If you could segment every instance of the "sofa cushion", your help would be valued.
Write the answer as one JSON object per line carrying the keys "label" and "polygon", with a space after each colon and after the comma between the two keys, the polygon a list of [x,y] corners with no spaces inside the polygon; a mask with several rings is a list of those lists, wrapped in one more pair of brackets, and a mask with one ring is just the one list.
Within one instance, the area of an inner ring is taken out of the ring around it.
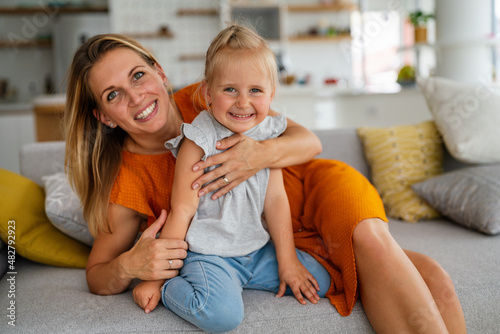
{"label": "sofa cushion", "polygon": [[438,128],[442,135],[446,146],[450,152],[456,159],[469,163],[493,163],[500,162],[500,132],[497,127],[500,122],[500,114],[497,109],[500,104],[500,89],[487,84],[478,83],[475,87],[445,79],[428,77],[417,80]]}
{"label": "sofa cushion", "polygon": [[43,189],[32,181],[20,175],[6,170],[0,169],[0,206],[0,238],[9,245],[15,246],[15,252],[26,258],[49,265],[84,268],[86,264],[90,249],[86,246],[62,233],[53,226],[46,216],[44,203],[45,197]]}
{"label": "sofa cushion", "polygon": [[359,128],[358,133],[363,143],[365,155],[371,168],[371,178],[383,201],[389,216],[402,219],[406,221],[413,222],[423,219],[438,217],[439,213],[424,201],[411,189],[411,185],[442,173],[443,155],[441,139],[433,122],[429,121],[415,125],[399,126],[383,128]]}
{"label": "sofa cushion", "polygon": [[490,166],[482,166],[466,168],[441,175],[413,185],[412,188],[433,207],[459,224],[466,227],[492,235],[500,233],[500,165],[494,165]]}
{"label": "sofa cushion", "polygon": [[71,187],[66,177],[65,173],[62,172],[42,177],[46,196],[45,199],[45,209],[47,216],[54,226],[62,232],[87,245],[92,246],[94,239],[90,233],[86,220],[84,220],[81,202],[78,196]]}

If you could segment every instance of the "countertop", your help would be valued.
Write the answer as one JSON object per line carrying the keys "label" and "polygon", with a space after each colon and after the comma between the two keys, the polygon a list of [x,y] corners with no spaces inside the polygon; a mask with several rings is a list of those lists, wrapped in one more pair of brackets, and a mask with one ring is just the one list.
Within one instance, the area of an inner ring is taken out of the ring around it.
{"label": "countertop", "polygon": [[0,102],[0,113],[6,113],[31,112],[38,106],[60,106],[64,105],[65,101],[65,94],[54,94],[52,95],[40,95],[35,97],[32,101]]}

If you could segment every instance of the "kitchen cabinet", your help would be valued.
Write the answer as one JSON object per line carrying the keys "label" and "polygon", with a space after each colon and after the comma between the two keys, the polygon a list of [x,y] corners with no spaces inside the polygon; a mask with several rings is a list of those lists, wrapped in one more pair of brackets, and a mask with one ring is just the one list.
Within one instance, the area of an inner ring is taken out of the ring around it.
{"label": "kitchen cabinet", "polygon": [[35,118],[36,138],[37,141],[53,141],[64,140],[62,125],[62,120],[64,115],[65,105],[65,94],[57,94],[53,95],[39,96],[34,99],[33,106],[33,110]]}

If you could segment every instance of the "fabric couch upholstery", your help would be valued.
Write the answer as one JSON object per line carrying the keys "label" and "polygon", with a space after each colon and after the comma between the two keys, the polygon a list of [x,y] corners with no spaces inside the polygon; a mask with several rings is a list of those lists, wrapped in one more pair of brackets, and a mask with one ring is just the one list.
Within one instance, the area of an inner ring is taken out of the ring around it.
{"label": "fabric couch upholstery", "polygon": [[[17,256],[15,280],[15,327],[10,326],[5,316],[12,298],[8,297],[8,292],[11,287],[8,272],[0,282],[0,308],[3,313],[0,332],[27,333],[197,333],[201,331],[160,306],[150,314],[146,314],[133,302],[131,290],[115,296],[97,296],[89,293],[85,280],[85,270],[47,266]],[[402,247],[424,253],[436,259],[452,277],[459,298],[463,306],[468,332],[472,334],[497,333],[500,325],[500,236],[489,236],[464,228],[444,218],[411,224],[391,218],[389,225],[393,235]],[[373,333],[359,299],[349,317],[341,317],[325,298],[319,304],[302,306],[292,297],[275,298],[272,293],[244,290],[245,317],[242,323],[233,333]],[[316,131],[323,143],[323,152],[319,157],[343,160],[356,168],[369,178],[370,170],[363,154],[363,148],[354,128]],[[21,173],[41,185],[41,177],[63,171],[64,146],[62,142],[29,144],[23,148],[21,154]],[[449,170],[465,166],[446,155],[444,169]],[[1,251],[5,254],[5,246]]]}

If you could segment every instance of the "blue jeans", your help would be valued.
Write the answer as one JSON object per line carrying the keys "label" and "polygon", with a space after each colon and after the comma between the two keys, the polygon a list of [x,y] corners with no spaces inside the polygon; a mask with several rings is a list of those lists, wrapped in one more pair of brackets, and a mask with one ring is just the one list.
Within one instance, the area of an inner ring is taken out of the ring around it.
{"label": "blue jeans", "polygon": [[[243,319],[244,311],[242,296],[242,289],[251,289],[268,291],[277,293],[279,288],[278,266],[274,244],[270,242],[262,248],[246,256],[226,258],[189,252],[179,276],[166,281],[161,290],[162,301],[165,306],[184,319],[206,331],[219,333],[231,330],[237,327]],[[300,261],[316,279],[320,287],[319,296],[324,297],[330,286],[331,282],[330,275],[323,266],[307,253],[297,250],[297,256]],[[286,295],[293,295],[292,291],[287,287]]]}

